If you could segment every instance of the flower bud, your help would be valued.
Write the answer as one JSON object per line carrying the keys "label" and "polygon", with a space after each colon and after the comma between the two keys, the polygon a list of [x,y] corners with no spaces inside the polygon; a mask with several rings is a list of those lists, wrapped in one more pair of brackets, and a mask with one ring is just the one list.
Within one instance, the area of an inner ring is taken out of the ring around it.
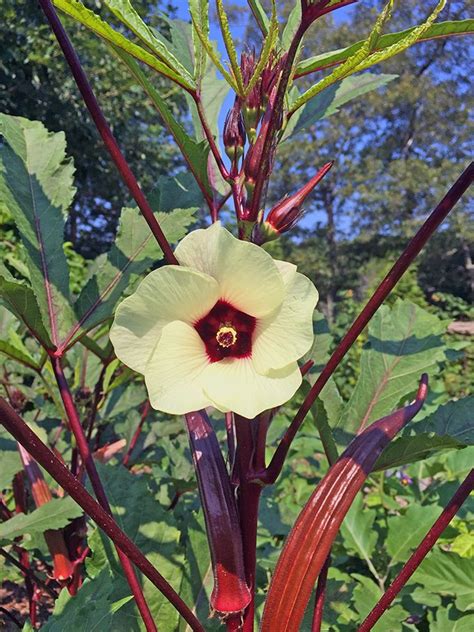
{"label": "flower bud", "polygon": [[271,209],[262,227],[266,242],[277,237],[281,234],[291,229],[299,220],[304,212],[301,207],[305,199],[308,195],[332,167],[333,161],[325,164],[309,182],[296,193],[290,196],[286,196]]}
{"label": "flower bud", "polygon": [[[254,142],[256,134],[256,128],[260,119],[262,102],[261,99],[261,78],[259,78],[245,99],[242,105],[242,113],[245,126],[251,142]],[[247,52],[243,52],[241,56],[241,68],[244,86],[248,85],[255,71],[256,65],[256,59],[255,50]]]}
{"label": "flower bud", "polygon": [[234,104],[227,114],[224,126],[223,138],[225,150],[229,158],[233,161],[237,160],[243,153],[243,149],[246,139],[246,134],[243,122],[239,103],[237,99]]}

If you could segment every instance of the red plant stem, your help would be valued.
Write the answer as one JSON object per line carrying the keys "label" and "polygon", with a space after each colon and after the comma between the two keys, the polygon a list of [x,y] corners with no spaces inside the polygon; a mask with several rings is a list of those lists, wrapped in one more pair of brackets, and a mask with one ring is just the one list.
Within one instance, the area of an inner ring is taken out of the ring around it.
{"label": "red plant stem", "polygon": [[434,232],[444,220],[474,180],[474,161],[463,172],[446,194],[409,243],[396,262],[376,290],[337,347],[305,399],[277,448],[267,470],[267,480],[274,482],[280,473],[287,454],[292,442],[311,407],[345,355],[410,265]]}
{"label": "red plant stem", "polygon": [[143,406],[141,417],[140,421],[131,439],[130,444],[126,453],[123,458],[122,464],[127,467],[131,455],[135,447],[141,432],[144,423],[149,413],[150,409],[150,404],[149,400],[146,400]]}
{"label": "red plant stem", "polygon": [[104,362],[98,379],[94,388],[94,394],[89,415],[87,422],[87,440],[90,441],[92,434],[97,415],[99,405],[103,396],[103,386],[106,370],[109,363],[108,362]]}
{"label": "red plant stem", "polygon": [[115,545],[127,556],[174,606],[195,632],[205,632],[203,627],[189,608],[164,578],[147,559],[125,533],[120,529],[115,521],[86,490],[79,480],[73,476],[55,455],[26,424],[4,399],[0,397],[0,422],[11,435],[28,450],[33,457],[82,508],[110,538]]}
{"label": "red plant stem", "polygon": [[202,128],[206,137],[220,173],[226,181],[229,177],[229,173],[224,163],[220,152],[218,148],[211,130],[206,119],[205,113],[203,109],[201,96],[199,92],[196,92],[191,95],[193,97],[199,117]]}
{"label": "red plant stem", "polygon": [[47,592],[48,592],[53,599],[56,599],[58,595],[51,587],[36,575],[32,569],[27,567],[22,564],[17,560],[8,552],[1,548],[0,549],[0,553],[4,558],[21,571],[24,575],[30,575],[33,581]]}
{"label": "red plant stem", "polygon": [[422,562],[462,505],[466,500],[474,487],[474,469],[472,469],[444,509],[439,517],[430,529],[425,537],[404,566],[396,578],[389,587],[359,628],[357,632],[367,632],[371,630]]}
{"label": "red plant stem", "polygon": [[255,600],[256,550],[259,500],[263,486],[248,480],[248,475],[253,469],[254,449],[255,443],[252,425],[258,420],[249,420],[234,414],[237,441],[236,464],[239,482],[238,491],[238,503],[241,526],[246,580],[252,596],[252,600],[244,613],[242,632],[252,632],[254,628]]}
{"label": "red plant stem", "polygon": [[[53,356],[51,362],[65,410],[72,432],[75,438],[80,455],[87,472],[97,499],[106,512],[111,515],[110,506],[104,489],[101,482],[85,435],[61,363],[61,358]],[[156,632],[157,628],[143,594],[142,589],[130,560],[120,549],[116,547],[120,562],[146,627],[148,632]]]}
{"label": "red plant stem", "polygon": [[135,177],[122,153],[116,140],[104,116],[80,62],[79,58],[50,0],[39,0],[40,5],[48,20],[62,50],[86,105],[101,137],[122,178],[140,209],[159,245],[164,254],[165,258],[169,264],[179,264],[156,218]]}
{"label": "red plant stem", "polygon": [[311,632],[320,632],[323,618],[324,603],[326,594],[327,577],[331,559],[329,554],[319,575],[315,596],[315,602],[312,621]]}
{"label": "red plant stem", "polygon": [[284,100],[288,83],[290,79],[294,61],[300,44],[307,27],[301,23],[295,34],[288,50],[284,68],[279,82],[271,117],[264,138],[261,156],[261,162],[252,197],[250,219],[255,220],[258,215],[269,174],[268,172],[271,159],[273,141],[277,132],[280,119],[280,114],[283,110]]}

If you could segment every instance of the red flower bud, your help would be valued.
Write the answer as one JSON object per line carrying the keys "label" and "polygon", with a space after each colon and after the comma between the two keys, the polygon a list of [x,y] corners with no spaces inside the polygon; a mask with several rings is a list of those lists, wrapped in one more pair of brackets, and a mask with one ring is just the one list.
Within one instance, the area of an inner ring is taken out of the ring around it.
{"label": "red flower bud", "polygon": [[273,234],[272,238],[276,238],[280,234],[288,231],[296,224],[303,214],[302,205],[305,199],[331,168],[334,162],[329,162],[324,165],[307,184],[296,193],[290,196],[286,196],[272,208],[267,217],[265,224],[266,231],[269,236]]}
{"label": "red flower bud", "polygon": [[231,160],[237,160],[242,154],[246,139],[246,134],[241,112],[239,102],[237,98],[234,104],[227,114],[224,126],[223,138],[225,150]]}

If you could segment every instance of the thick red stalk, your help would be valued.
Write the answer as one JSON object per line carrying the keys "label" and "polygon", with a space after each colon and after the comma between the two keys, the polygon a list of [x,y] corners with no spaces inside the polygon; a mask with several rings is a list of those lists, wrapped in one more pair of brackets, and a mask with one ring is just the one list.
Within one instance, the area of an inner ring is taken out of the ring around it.
{"label": "thick red stalk", "polygon": [[422,562],[462,505],[466,500],[474,487],[474,469],[472,469],[455,493],[427,534],[410,558],[405,564],[399,574],[389,587],[359,628],[357,632],[369,632],[387,609],[400,591]]}
{"label": "thick red stalk", "polygon": [[[61,363],[61,358],[53,356],[51,362],[70,427],[75,438],[78,449],[97,498],[100,504],[108,514],[111,514],[110,506],[99,476],[73,400]],[[143,594],[141,586],[131,562],[117,546],[116,548],[126,578],[129,584],[146,627],[147,631],[156,632],[157,628]]]}
{"label": "thick red stalk", "polygon": [[120,529],[115,521],[86,490],[79,480],[73,476],[59,459],[26,424],[4,399],[0,397],[0,422],[5,428],[33,457],[82,508],[110,538],[113,542],[143,573],[174,606],[195,632],[205,632],[203,627],[192,612],[161,574],[153,566],[124,532]]}
{"label": "thick red stalk", "polygon": [[186,420],[191,450],[197,478],[206,526],[214,576],[214,586],[210,601],[211,607],[223,616],[235,615],[239,617],[250,601],[250,593],[245,580],[244,562],[237,504],[217,438],[205,411],[187,413]]}
{"label": "thick red stalk", "polygon": [[252,632],[254,628],[255,600],[256,552],[259,502],[263,486],[249,479],[249,475],[254,469],[256,438],[258,419],[251,420],[235,415],[235,423],[237,443],[236,460],[235,464],[238,483],[238,503],[242,536],[246,580],[251,592],[252,599],[244,614],[242,632]]}
{"label": "thick red stalk", "polygon": [[444,220],[474,180],[474,161],[464,171],[449,190],[406,247],[394,265],[380,284],[337,347],[305,399],[278,446],[267,470],[266,480],[274,482],[280,473],[291,444],[312,405],[339,364],[376,312],[434,232]]}
{"label": "thick red stalk", "polygon": [[286,541],[279,559],[269,588],[262,621],[261,632],[272,632],[277,629],[281,632],[296,632],[299,628],[316,581],[326,561],[341,524],[355,497],[364,484],[380,454],[397,433],[415,416],[422,406],[427,394],[427,376],[423,374],[415,402],[377,421],[354,439],[335,464],[331,467],[318,485],[298,517]]}
{"label": "thick red stalk", "polygon": [[170,245],[154,215],[152,210],[125,158],[122,153],[116,140],[104,116],[80,62],[79,58],[50,0],[39,0],[39,3],[49,22],[62,50],[86,105],[107,149],[121,176],[141,211],[160,247],[168,263],[173,264],[178,264]]}
{"label": "thick red stalk", "polygon": [[319,575],[315,595],[315,602],[312,621],[311,632],[320,632],[323,618],[324,603],[326,594],[327,578],[331,559],[329,554]]}

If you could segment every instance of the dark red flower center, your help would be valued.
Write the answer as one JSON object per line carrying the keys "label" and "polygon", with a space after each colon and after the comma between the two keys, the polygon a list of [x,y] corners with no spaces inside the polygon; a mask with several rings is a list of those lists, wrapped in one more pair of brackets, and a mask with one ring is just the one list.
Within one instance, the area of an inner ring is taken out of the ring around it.
{"label": "dark red flower center", "polygon": [[205,345],[207,354],[211,362],[217,362],[227,357],[242,358],[251,357],[252,339],[256,324],[255,318],[237,309],[229,303],[219,299],[210,312],[195,323],[194,327],[199,334]]}

